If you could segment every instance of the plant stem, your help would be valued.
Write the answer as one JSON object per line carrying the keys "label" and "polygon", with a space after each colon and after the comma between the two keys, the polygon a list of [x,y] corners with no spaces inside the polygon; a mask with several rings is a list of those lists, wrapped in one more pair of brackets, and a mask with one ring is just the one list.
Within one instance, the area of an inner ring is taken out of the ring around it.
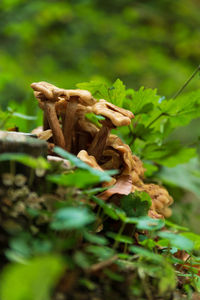
{"label": "plant stem", "polygon": [[172,98],[174,99],[178,97],[180,94],[186,87],[190,82],[196,75],[200,70],[200,65],[199,65],[189,78],[178,91]]}
{"label": "plant stem", "polygon": [[152,127],[150,126],[155,122],[161,117],[166,114],[162,112],[163,113],[161,113],[153,120],[149,123],[149,126],[148,124],[146,128]]}
{"label": "plant stem", "polygon": [[16,170],[16,165],[15,161],[12,161],[11,159],[10,164],[10,173],[14,176],[15,176]]}
{"label": "plant stem", "polygon": [[123,222],[120,228],[116,238],[115,242],[113,246],[113,249],[116,249],[119,243],[119,240],[118,242],[117,237],[119,237],[122,233],[125,227],[126,223]]}

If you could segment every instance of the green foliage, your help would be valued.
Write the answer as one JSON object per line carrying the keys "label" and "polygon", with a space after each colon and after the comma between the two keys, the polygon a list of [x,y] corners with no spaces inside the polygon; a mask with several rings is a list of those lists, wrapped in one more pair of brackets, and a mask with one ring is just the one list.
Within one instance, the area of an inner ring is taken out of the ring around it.
{"label": "green foliage", "polygon": [[[116,174],[117,172],[113,170],[114,171],[108,171],[106,172],[100,171],[91,167],[87,164],[82,161],[74,155],[58,147],[54,147],[54,152],[58,154],[62,157],[69,160],[72,164],[81,169],[86,170],[91,174],[94,175],[93,178],[93,180],[97,180],[98,177],[100,181],[110,181],[111,179],[110,175]],[[82,174],[83,173],[80,173],[80,178]]]}
{"label": "green foliage", "polygon": [[150,207],[152,203],[150,196],[146,193],[144,192],[140,192],[142,193],[134,192],[136,193],[132,193],[127,196],[122,197],[120,201],[121,201],[121,206],[122,208],[126,213],[128,217],[137,217],[142,216],[147,214]]}
{"label": "green foliage", "polygon": [[2,153],[4,154],[0,154],[0,161],[15,161],[20,163],[26,166],[30,167],[34,169],[49,169],[50,167],[50,165],[46,159],[42,157],[35,158],[29,155],[21,153]]}
{"label": "green foliage", "polygon": [[54,214],[52,223],[51,224],[51,228],[57,230],[65,230],[80,229],[84,227],[85,225],[89,224],[95,220],[94,216],[87,210],[82,208],[74,207],[70,207],[66,208],[63,208],[59,210]]}
{"label": "green foliage", "polygon": [[50,293],[56,284],[59,277],[63,271],[63,263],[62,259],[58,256],[49,255],[49,256],[36,257],[28,261],[24,264],[13,264],[6,267],[1,275],[1,284],[0,293],[2,299],[17,300],[27,299],[34,300],[46,300],[50,299]]}

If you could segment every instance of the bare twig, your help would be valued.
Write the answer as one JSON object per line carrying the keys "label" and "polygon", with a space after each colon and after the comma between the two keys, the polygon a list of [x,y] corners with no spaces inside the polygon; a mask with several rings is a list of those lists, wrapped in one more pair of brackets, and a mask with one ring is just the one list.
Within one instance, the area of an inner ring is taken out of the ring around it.
{"label": "bare twig", "polygon": [[115,262],[118,258],[118,255],[115,255],[111,257],[106,260],[105,260],[93,265],[88,269],[87,268],[87,273],[91,273],[96,272],[104,268],[109,266]]}

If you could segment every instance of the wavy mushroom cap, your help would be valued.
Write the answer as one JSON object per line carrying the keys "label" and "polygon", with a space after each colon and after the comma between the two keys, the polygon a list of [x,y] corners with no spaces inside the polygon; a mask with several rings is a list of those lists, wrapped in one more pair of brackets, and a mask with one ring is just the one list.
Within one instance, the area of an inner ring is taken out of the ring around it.
{"label": "wavy mushroom cap", "polygon": [[125,126],[130,125],[132,117],[133,119],[134,117],[133,113],[129,111],[116,106],[110,103],[103,99],[100,100],[95,104],[93,105],[92,109],[95,114],[104,116],[110,120],[114,126]]}
{"label": "wavy mushroom cap", "polygon": [[84,162],[90,166],[101,171],[104,171],[98,164],[94,156],[88,154],[87,151],[83,150],[82,150],[78,153],[77,157]]}
{"label": "wavy mushroom cap", "polygon": [[132,153],[130,147],[126,144],[123,143],[121,139],[117,136],[112,134],[108,137],[106,146],[114,149],[121,155],[122,159],[122,164],[124,165],[122,173],[123,175],[127,175],[130,174],[134,167],[134,165],[132,157]]}
{"label": "wavy mushroom cap", "polygon": [[72,90],[62,89],[55,86],[47,82],[41,81],[43,82],[33,83],[31,85],[32,89],[33,87],[35,97],[39,100],[42,101],[46,99],[47,100],[60,103],[60,100],[62,105],[63,100],[66,101],[70,101],[70,97],[78,97],[78,102],[86,106],[95,104],[96,100],[94,99],[89,91],[85,90],[76,89]]}

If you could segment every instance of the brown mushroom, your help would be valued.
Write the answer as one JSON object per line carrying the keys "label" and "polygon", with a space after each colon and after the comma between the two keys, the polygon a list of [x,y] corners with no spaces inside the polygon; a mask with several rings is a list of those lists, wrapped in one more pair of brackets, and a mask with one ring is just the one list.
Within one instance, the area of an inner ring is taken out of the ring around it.
{"label": "brown mushroom", "polygon": [[39,101],[40,108],[41,106],[44,111],[44,114],[45,124],[48,120],[48,123],[52,131],[55,144],[63,148],[65,148],[65,142],[61,127],[58,120],[56,111],[55,106],[56,99],[54,97],[53,90],[55,86],[52,85],[45,82],[41,82],[37,83],[32,83],[31,86],[34,90],[34,94]]}
{"label": "brown mushroom", "polygon": [[[104,172],[104,171],[98,164],[94,156],[88,155],[87,151],[83,150],[82,150],[78,153],[77,157],[83,161],[87,164],[96,169],[100,171]],[[112,178],[111,181],[107,182],[104,182],[103,185],[104,187],[114,185],[116,181],[116,179],[114,178]]]}
{"label": "brown mushroom", "polygon": [[[60,89],[53,85],[46,82],[40,82],[38,83],[33,83],[31,86],[34,90],[35,97],[39,100],[39,105],[44,111],[44,117],[43,126],[44,130],[50,127],[52,130],[55,143],[56,144],[70,151],[72,146],[74,126],[76,119],[76,114],[78,102],[85,106],[94,104],[95,102],[90,92],[82,90],[68,90]],[[62,123],[63,133],[60,127],[58,119],[60,115],[62,119]]]}
{"label": "brown mushroom", "polygon": [[96,135],[91,145],[88,150],[88,153],[95,156],[97,160],[98,162],[103,152],[106,145],[107,139],[112,128],[114,128],[117,126],[122,126],[129,125],[131,121],[131,120],[134,116],[130,111],[120,108],[102,99],[101,100],[93,105],[92,108],[93,113],[105,117],[105,120],[101,121],[102,126],[98,133]]}

